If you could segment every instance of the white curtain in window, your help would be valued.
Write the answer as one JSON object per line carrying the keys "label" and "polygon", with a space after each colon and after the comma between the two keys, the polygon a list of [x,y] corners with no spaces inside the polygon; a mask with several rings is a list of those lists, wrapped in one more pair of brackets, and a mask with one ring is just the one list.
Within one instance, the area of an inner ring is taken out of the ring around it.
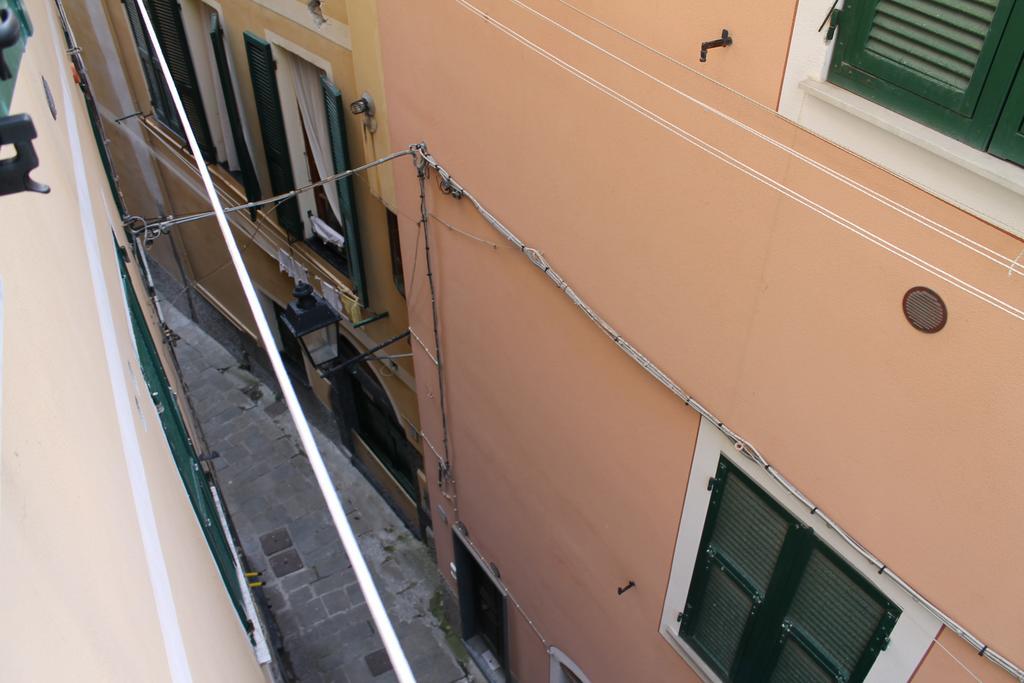
{"label": "white curtain in window", "polygon": [[[293,84],[303,125],[308,137],[318,175],[321,179],[335,174],[321,82],[321,70],[293,54],[287,52],[287,71]],[[329,204],[339,225],[342,224],[340,206],[335,184],[331,183],[323,188]]]}

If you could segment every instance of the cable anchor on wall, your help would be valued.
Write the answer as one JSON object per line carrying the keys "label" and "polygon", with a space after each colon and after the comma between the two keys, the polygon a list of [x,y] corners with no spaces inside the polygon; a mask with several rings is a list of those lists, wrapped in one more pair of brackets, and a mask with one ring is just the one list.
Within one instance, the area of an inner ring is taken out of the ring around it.
{"label": "cable anchor on wall", "polygon": [[707,61],[708,50],[714,48],[731,46],[733,43],[733,39],[730,35],[728,29],[722,29],[721,38],[710,41],[706,41],[701,44],[699,61],[703,63]]}

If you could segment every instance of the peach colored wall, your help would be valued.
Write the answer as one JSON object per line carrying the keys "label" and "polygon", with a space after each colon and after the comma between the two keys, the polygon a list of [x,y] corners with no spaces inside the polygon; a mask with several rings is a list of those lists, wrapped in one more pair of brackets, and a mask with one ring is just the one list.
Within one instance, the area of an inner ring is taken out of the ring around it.
{"label": "peach colored wall", "polygon": [[[1024,322],[901,259],[722,163],[526,49],[453,1],[424,4],[380,2],[382,48],[394,148],[425,139],[439,160],[522,238],[539,249],[588,301],[659,366],[758,448],[819,505],[911,584],[1007,656],[1023,661],[1024,601],[1017,586],[1024,550],[1019,524],[1023,470],[1015,445],[1024,435],[1019,413],[1024,375],[1019,359]],[[433,230],[459,517],[550,643],[568,652],[594,682],[680,678],[687,669],[657,634],[697,418],[609,343],[543,276],[506,245],[494,250],[433,222]],[[580,44],[505,0],[470,0],[488,14],[633,100],[888,241],[1018,308],[1024,307],[1021,278],[738,130],[656,83]],[[529,3],[654,74],[1011,259],[1022,250],[1016,240],[773,116],[599,30],[553,0]],[[711,53],[708,71],[759,100],[774,103],[785,48],[740,53],[742,44],[786,45],[792,6],[732,4],[715,12],[752,21],[735,48]],[[592,2],[587,6],[616,24],[656,36],[691,29],[685,18],[664,17],[664,3],[633,3]],[[939,335],[923,335],[907,325],[899,306],[905,290],[927,284],[946,298],[951,321]],[[431,184],[430,209],[452,224],[490,241],[500,239],[467,205],[441,195]],[[417,349],[423,429],[434,444],[441,442],[434,368]],[[425,340],[430,332],[429,300],[422,269],[410,286],[410,323]],[[416,216],[418,189],[412,171],[398,166],[395,183],[403,215]],[[440,567],[451,559],[450,544],[436,515]],[[416,226],[408,220],[401,225],[404,252],[417,244]],[[535,652],[513,661],[513,670],[538,671]],[[639,587],[620,598],[613,591],[632,577]]]}

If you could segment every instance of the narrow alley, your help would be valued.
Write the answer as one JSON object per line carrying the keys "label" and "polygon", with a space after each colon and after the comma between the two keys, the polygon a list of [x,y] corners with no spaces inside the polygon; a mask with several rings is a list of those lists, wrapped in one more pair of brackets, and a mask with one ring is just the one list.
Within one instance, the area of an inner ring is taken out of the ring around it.
{"label": "narrow alley", "polygon": [[[233,522],[250,567],[261,572],[265,593],[281,632],[290,666],[298,680],[336,683],[396,680],[307,461],[295,436],[290,416],[275,390],[270,373],[252,359],[258,353],[199,296],[189,302],[175,281],[157,278],[168,297],[161,304],[169,327],[178,338],[175,350],[196,411],[211,449],[218,454],[213,463]],[[415,674],[422,683],[448,683],[471,680],[450,647],[442,623],[441,582],[428,549],[410,533],[364,477],[350,464],[350,456],[336,441],[337,428],[330,413],[308,391],[301,394],[319,446],[349,514],[350,521]],[[203,328],[175,306],[194,311]]]}

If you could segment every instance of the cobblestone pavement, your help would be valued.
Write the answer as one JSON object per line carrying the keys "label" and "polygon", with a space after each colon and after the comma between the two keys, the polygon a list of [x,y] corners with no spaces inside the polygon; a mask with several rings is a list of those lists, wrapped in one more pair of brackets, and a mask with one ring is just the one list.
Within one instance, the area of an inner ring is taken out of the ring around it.
{"label": "cobblestone pavement", "polygon": [[[267,597],[280,629],[294,671],[299,680],[341,683],[383,682],[396,680],[306,458],[298,442],[288,413],[261,367],[252,368],[248,358],[237,359],[225,346],[238,352],[237,339],[220,343],[166,301],[162,306],[169,328],[180,337],[175,346],[188,390],[210,446],[220,456],[213,461],[225,500],[250,565],[263,572]],[[441,580],[427,548],[415,539],[350,461],[350,455],[326,434],[337,433],[328,414],[307,389],[303,394],[310,411],[320,417],[313,424],[314,434],[417,680],[423,683],[445,683],[474,680],[453,653],[443,627]]]}

